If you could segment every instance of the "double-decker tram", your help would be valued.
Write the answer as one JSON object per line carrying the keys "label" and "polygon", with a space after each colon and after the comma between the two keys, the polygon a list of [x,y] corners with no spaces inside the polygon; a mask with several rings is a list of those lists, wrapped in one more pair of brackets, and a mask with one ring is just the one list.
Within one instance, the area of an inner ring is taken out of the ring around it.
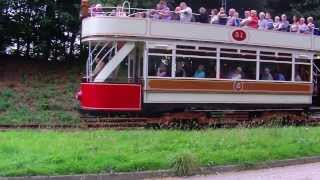
{"label": "double-decker tram", "polygon": [[[108,8],[102,7],[98,14],[93,14],[91,9],[83,15],[81,41],[88,49],[87,71],[78,94],[81,109],[90,112],[105,112],[105,114],[128,114],[145,118],[152,117],[150,121],[146,120],[145,124],[169,124],[175,121],[194,121],[203,125],[251,122],[259,123],[259,120],[271,118],[277,115],[285,118],[288,122],[303,121],[310,121],[311,117],[305,114],[315,103],[318,84],[317,78],[319,70],[316,65],[317,54],[320,50],[320,37],[312,34],[301,34],[285,32],[265,31],[254,29],[195,23],[182,23],[178,21],[155,20],[151,18],[146,18],[136,15],[147,10],[120,7]],[[118,12],[125,12],[126,16],[111,15]],[[82,8],[86,9],[85,2]]]}

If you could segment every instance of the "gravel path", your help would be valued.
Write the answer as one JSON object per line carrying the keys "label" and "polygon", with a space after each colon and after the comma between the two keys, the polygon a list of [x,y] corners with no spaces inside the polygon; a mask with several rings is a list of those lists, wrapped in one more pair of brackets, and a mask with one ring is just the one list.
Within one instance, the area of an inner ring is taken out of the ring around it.
{"label": "gravel path", "polygon": [[198,176],[186,178],[168,178],[164,180],[184,180],[182,179],[191,180],[320,180],[320,163],[315,163],[313,164],[299,165],[295,166],[291,166],[279,168],[275,168],[258,170],[238,172],[229,173],[216,175],[204,176]]}

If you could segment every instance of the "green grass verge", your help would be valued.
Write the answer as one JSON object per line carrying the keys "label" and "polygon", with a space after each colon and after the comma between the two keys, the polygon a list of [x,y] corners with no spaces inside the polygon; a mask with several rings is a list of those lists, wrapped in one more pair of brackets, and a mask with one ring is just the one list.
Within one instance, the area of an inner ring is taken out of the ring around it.
{"label": "green grass verge", "polygon": [[72,69],[64,73],[51,73],[50,75],[43,73],[36,74],[27,80],[16,81],[12,83],[8,81],[8,83],[12,85],[0,86],[0,125],[19,125],[32,124],[53,125],[57,124],[62,125],[78,125],[80,121],[78,110],[78,103],[75,98],[75,94],[79,86],[79,73]]}
{"label": "green grass verge", "polygon": [[0,133],[0,176],[45,175],[60,175],[90,173],[119,172],[124,172],[148,170],[167,169],[172,168],[172,165],[178,155],[187,153],[194,155],[201,166],[227,165],[231,164],[238,165],[251,165],[260,162],[272,160],[278,160],[308,156],[320,155],[320,128],[294,128],[262,129],[244,129],[193,131],[188,132],[174,131],[82,131],[66,132],[44,131],[12,131]]}

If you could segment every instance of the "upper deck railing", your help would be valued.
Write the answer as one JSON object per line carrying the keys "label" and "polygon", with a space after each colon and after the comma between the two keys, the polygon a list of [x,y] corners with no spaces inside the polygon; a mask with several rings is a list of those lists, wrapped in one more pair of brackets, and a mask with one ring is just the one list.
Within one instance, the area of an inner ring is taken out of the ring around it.
{"label": "upper deck railing", "polygon": [[[85,39],[91,36],[102,36],[106,35],[111,36],[119,36],[147,38],[156,38],[205,41],[228,43],[236,43],[252,45],[258,45],[272,47],[278,47],[290,49],[298,49],[320,51],[320,37],[314,34],[319,30],[315,29],[310,33],[306,34],[269,30],[260,30],[252,28],[246,28],[223,25],[219,25],[207,23],[190,22],[184,23],[175,18],[176,14],[174,11],[166,11],[171,14],[171,18],[165,19],[156,18],[157,10],[151,9],[131,8],[129,3],[125,2],[123,6],[119,7],[95,7],[89,8],[89,18],[84,19],[83,26],[82,37]],[[199,15],[194,13],[193,16],[195,17]],[[245,38],[241,39],[244,34]],[[192,32],[191,34],[185,30]],[[204,35],[204,33],[208,33],[208,35]],[[185,34],[178,34],[182,32]]]}

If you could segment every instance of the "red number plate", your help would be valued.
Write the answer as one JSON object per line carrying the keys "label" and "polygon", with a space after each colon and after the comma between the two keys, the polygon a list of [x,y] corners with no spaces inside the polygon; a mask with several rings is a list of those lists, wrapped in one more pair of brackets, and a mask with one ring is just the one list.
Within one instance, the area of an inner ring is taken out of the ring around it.
{"label": "red number plate", "polygon": [[245,31],[239,29],[234,31],[233,30],[232,36],[234,40],[239,41],[244,41],[247,37],[247,35]]}

